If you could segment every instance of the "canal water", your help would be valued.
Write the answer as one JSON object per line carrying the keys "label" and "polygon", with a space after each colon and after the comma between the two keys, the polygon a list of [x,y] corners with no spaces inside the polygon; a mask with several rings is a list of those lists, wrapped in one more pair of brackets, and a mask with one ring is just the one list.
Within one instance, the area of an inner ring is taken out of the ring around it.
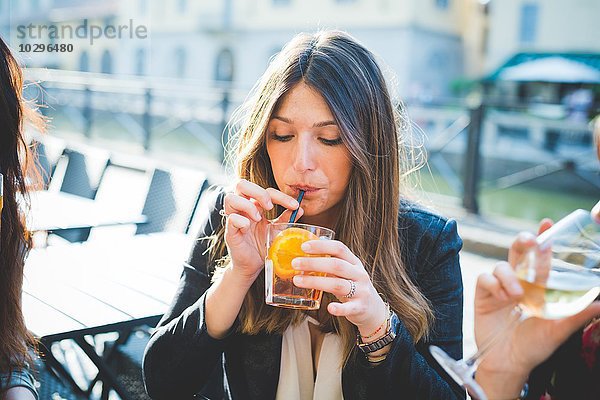
{"label": "canal water", "polygon": [[[478,198],[481,215],[506,216],[536,222],[546,217],[557,220],[578,208],[589,209],[600,200],[599,190],[592,187],[585,187],[585,183],[581,183],[582,190],[564,190],[561,185],[543,185],[547,188],[532,184],[524,184],[505,189],[498,190],[483,187]],[[418,174],[418,185],[423,191],[453,196],[457,197],[457,204],[461,203],[460,194],[453,191],[445,180],[437,173],[428,171],[424,168]]]}

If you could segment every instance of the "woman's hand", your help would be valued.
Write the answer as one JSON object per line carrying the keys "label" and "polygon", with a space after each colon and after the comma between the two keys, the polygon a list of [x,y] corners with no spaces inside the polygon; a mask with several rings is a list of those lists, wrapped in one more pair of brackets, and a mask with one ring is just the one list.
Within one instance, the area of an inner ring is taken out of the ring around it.
{"label": "woman's hand", "polygon": [[[293,268],[300,271],[326,273],[328,276],[296,275],[293,280],[294,284],[299,287],[317,289],[331,293],[339,299],[341,303],[330,303],[327,308],[329,313],[335,316],[342,316],[358,327],[361,335],[370,335],[387,319],[387,307],[373,285],[368,274],[359,258],[342,242],[334,240],[313,240],[305,242],[302,246],[302,250],[309,254],[330,256],[328,257],[297,257],[292,262]],[[350,293],[354,284],[354,293]]]}
{"label": "woman's hand", "polygon": [[[483,359],[477,370],[476,379],[490,398],[505,398],[516,397],[523,386],[531,370],[546,359],[575,331],[587,321],[600,313],[600,303],[594,303],[583,311],[573,316],[557,320],[548,320],[531,317],[507,330],[507,325],[511,312],[523,295],[523,291],[514,270],[530,250],[547,252],[551,250],[538,250],[534,235],[522,233],[516,239],[509,250],[508,262],[499,262],[492,274],[483,274],[478,278],[475,296],[475,336],[478,346],[482,345],[486,339],[494,335],[498,329],[504,330],[503,337],[490,350]],[[540,225],[539,234],[552,226],[551,221],[545,219]]]}
{"label": "woman's hand", "polygon": [[[224,199],[224,213],[227,217],[225,233],[225,239],[232,264],[231,268],[233,272],[251,284],[256,278],[264,266],[266,246],[266,233],[269,222],[265,217],[265,211],[273,208],[276,203],[288,209],[272,222],[287,221],[298,206],[298,202],[287,194],[272,188],[265,189],[249,181],[242,179],[237,182],[234,192],[226,195]],[[298,211],[298,218],[304,213],[301,207]]]}

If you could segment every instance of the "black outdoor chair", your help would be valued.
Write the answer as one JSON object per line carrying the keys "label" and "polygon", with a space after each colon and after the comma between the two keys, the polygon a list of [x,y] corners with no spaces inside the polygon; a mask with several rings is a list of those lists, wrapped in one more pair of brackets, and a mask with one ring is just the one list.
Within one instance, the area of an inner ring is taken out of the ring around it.
{"label": "black outdoor chair", "polygon": [[[72,149],[66,149],[63,158],[56,167],[64,167],[64,172],[63,177],[60,183],[60,191],[90,199],[94,199],[101,180],[110,158],[107,151],[95,149],[87,149],[85,152]],[[68,229],[55,232],[53,233],[71,242],[80,242],[86,240],[90,231],[89,227],[82,229]],[[59,185],[53,183],[49,189]]]}
{"label": "black outdoor chair", "polygon": [[168,171],[158,168],[154,170],[142,213],[148,217],[148,222],[138,226],[136,234],[145,234],[159,232],[174,232],[187,233],[195,210],[201,195],[208,185],[205,173],[197,170],[175,169]]}
{"label": "black outdoor chair", "polygon": [[[142,213],[147,192],[152,175],[152,171],[148,171],[142,166],[138,166],[133,163],[116,163],[111,160],[104,173],[95,197],[96,202],[106,207],[113,207],[118,209],[125,214],[137,215]],[[129,225],[107,226],[95,227],[91,229],[88,240],[99,240],[121,238],[126,238],[132,236],[136,233],[136,224]]]}

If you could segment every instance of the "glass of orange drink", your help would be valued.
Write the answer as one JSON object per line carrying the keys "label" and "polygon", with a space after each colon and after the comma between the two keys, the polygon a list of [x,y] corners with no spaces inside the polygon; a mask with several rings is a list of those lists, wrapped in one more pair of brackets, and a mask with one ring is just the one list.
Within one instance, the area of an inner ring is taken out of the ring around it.
{"label": "glass of orange drink", "polygon": [[295,257],[323,257],[327,255],[310,255],[302,251],[301,247],[302,243],[312,240],[333,240],[335,233],[330,229],[313,225],[294,223],[273,223],[268,226],[267,235],[267,253],[265,263],[265,287],[266,303],[273,306],[310,310],[319,309],[321,302],[322,294],[321,290],[302,288],[296,287],[293,283],[293,276],[300,274],[325,276],[321,273],[300,271],[293,269],[291,262]]}

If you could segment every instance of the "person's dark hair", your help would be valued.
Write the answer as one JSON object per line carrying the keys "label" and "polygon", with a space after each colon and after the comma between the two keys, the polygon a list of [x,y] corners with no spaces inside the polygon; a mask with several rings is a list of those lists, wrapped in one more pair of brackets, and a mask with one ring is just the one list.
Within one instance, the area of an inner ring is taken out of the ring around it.
{"label": "person's dark hair", "polygon": [[32,362],[28,349],[35,345],[34,339],[25,326],[21,303],[24,261],[25,257],[31,246],[31,239],[25,227],[23,211],[28,203],[28,191],[32,183],[26,177],[36,178],[33,154],[28,147],[24,138],[24,121],[30,119],[38,124],[41,120],[33,110],[28,107],[22,96],[23,82],[22,72],[6,43],[0,37],[0,171],[4,177],[3,209],[1,213],[0,242],[0,372],[10,372],[14,368],[22,367],[26,362]]}
{"label": "person's dark hair", "polygon": [[[302,82],[317,91],[327,103],[341,132],[341,137],[352,158],[353,170],[335,230],[337,238],[346,244],[363,262],[375,287],[402,320],[416,342],[427,335],[433,319],[433,313],[429,302],[410,278],[402,258],[402,241],[399,236],[398,223],[400,201],[406,194],[404,182],[414,166],[408,120],[393,103],[383,74],[373,54],[347,33],[339,31],[323,31],[313,34],[300,34],[293,38],[272,61],[253,93],[239,112],[241,121],[238,127],[233,127],[229,144],[229,155],[235,165],[237,176],[265,187],[277,187],[266,148],[267,125],[286,93]],[[264,305],[264,270],[248,292],[239,316],[241,332],[248,334],[263,332],[283,332],[290,323],[296,323],[303,318],[302,312],[278,309]],[[327,304],[335,299],[332,295],[326,293],[318,315],[326,330],[339,332],[344,344],[344,361],[348,360],[356,339],[354,326],[344,318],[332,317],[326,310]],[[223,228],[214,235],[210,255],[211,262],[226,266],[227,260]],[[267,218],[274,218],[279,210],[267,211]],[[218,279],[223,268],[219,268],[214,277]]]}

